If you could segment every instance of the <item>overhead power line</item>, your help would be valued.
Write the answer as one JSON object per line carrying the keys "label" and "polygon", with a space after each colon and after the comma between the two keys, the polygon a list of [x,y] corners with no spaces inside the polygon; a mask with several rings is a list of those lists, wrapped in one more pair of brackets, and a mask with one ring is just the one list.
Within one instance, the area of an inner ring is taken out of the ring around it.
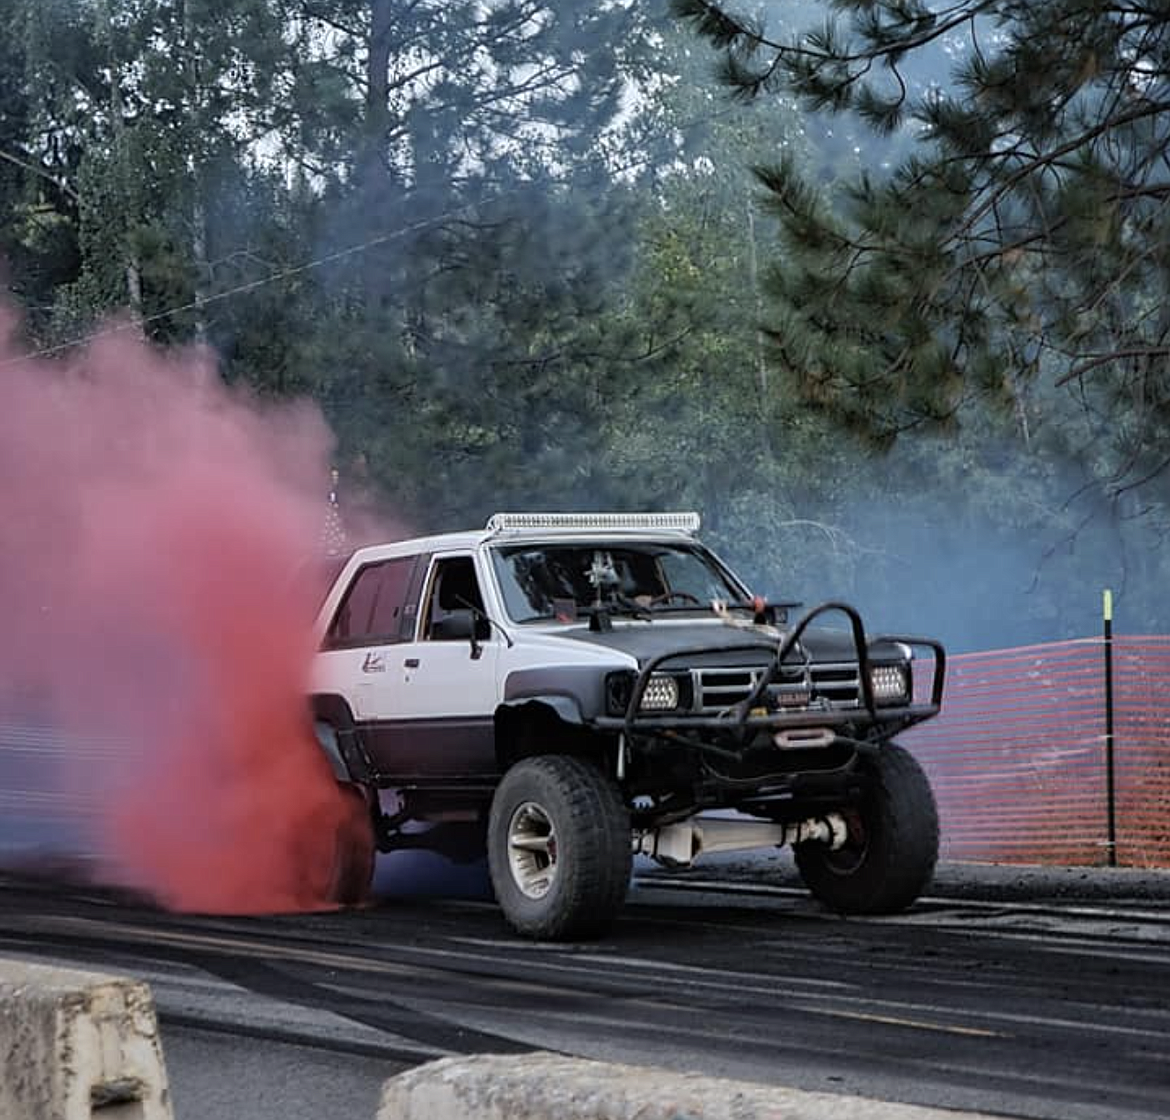
{"label": "overhead power line", "polygon": [[[32,350],[0,361],[0,369],[11,367],[25,361],[52,356],[104,337],[140,330],[147,325],[248,293],[362,252],[470,213],[484,204],[498,201],[533,185],[530,181],[522,181],[488,199],[462,205],[428,218],[420,219],[399,228],[303,262],[280,269],[258,278],[191,301],[119,323],[110,324],[64,341]],[[685,132],[723,117],[729,109],[709,112],[674,125],[675,130]],[[651,162],[655,155],[648,154],[611,169],[619,175]]]}
{"label": "overhead power line", "polygon": [[397,239],[458,216],[471,207],[463,207],[426,219],[421,219],[406,226],[289,267],[195,300],[119,324],[108,325],[100,329],[53,345],[40,348],[0,362],[0,369],[25,361],[52,355],[106,336],[140,329],[144,326],[189,311],[201,309],[209,305],[261,288]]}

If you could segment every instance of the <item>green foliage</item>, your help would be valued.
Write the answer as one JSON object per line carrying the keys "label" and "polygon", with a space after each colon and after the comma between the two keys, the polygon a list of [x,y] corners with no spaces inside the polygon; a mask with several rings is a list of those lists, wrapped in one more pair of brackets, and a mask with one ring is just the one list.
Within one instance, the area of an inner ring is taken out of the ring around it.
{"label": "green foliage", "polygon": [[[1002,601],[1006,586],[988,554],[1013,556],[1012,622],[986,611],[972,626],[987,643],[1025,617],[1051,635],[1090,629],[1094,584],[1129,585],[1143,626],[1165,617],[1160,596],[1133,588],[1160,579],[1167,436],[1166,202],[1164,97],[1168,59],[1165,17],[1146,8],[1061,2],[1038,5],[994,0],[930,9],[916,4],[843,0],[819,26],[811,3],[779,9],[779,35],[727,5],[679,0],[672,7],[714,45],[722,78],[757,111],[789,112],[770,99],[787,94],[824,115],[806,119],[813,158],[780,157],[756,168],[779,239],[768,254],[766,328],[782,387],[815,408],[844,440],[884,451],[876,473],[849,478],[859,505],[836,516],[851,519],[861,546],[849,570],[875,601],[897,595],[899,559],[864,551],[866,501],[885,511],[888,535],[936,561],[972,600]],[[861,120],[883,143],[856,140],[861,167],[818,155]],[[918,594],[910,602],[935,601],[930,615],[963,613],[954,597]]]}
{"label": "green foliage", "polygon": [[[1139,5],[1102,5],[1065,0],[1038,5],[1009,0],[974,0],[935,10],[911,0],[840,3],[826,25],[779,38],[723,5],[681,0],[673,7],[721,53],[724,74],[740,94],[785,89],[813,110],[857,115],[881,135],[918,128],[916,151],[881,184],[834,182],[831,198],[819,199],[804,170],[788,161],[760,173],[782,236],[770,276],[776,358],[791,385],[848,428],[884,445],[906,430],[952,424],[974,404],[1011,409],[1014,395],[1003,388],[1036,378],[1086,391],[1117,406],[1113,456],[1102,464],[1101,483],[1115,494],[1144,480],[1159,465],[1170,395],[1170,321],[1164,311],[1170,297],[1166,99],[1170,70],[1167,16]],[[1066,416],[1079,402],[1052,394],[1049,402]],[[951,57],[949,85],[933,77]]]}
{"label": "green foliage", "polygon": [[[1107,55],[1133,46],[1084,49],[1010,40],[1035,75],[995,51],[960,57],[963,96],[912,98],[892,75],[950,21],[914,4],[841,3],[804,55],[778,58],[755,29],[705,3],[683,5],[727,51],[724,74],[756,99],[729,106],[704,54],[674,21],[655,21],[648,5],[508,0],[487,6],[381,0],[0,0],[0,248],[33,345],[72,344],[127,309],[157,343],[213,345],[226,378],[268,397],[311,396],[335,429],[345,494],[366,482],[416,529],[465,527],[498,508],[699,508],[709,537],[759,588],[779,597],[856,596],[879,623],[934,630],[938,598],[913,578],[932,549],[978,601],[995,600],[1005,583],[968,542],[1037,536],[1023,570],[1056,572],[1014,616],[1051,634],[1084,625],[1060,618],[1062,591],[1100,578],[1106,546],[1073,545],[1087,505],[1054,497],[1119,468],[1102,449],[1107,432],[1139,474],[1164,408],[1155,353],[1128,355],[1147,366],[1145,380],[1075,373],[1077,412],[1061,411],[1055,338],[1071,339],[1086,364],[1118,329],[1155,331],[1166,238],[1155,195],[1119,192],[1110,142],[1070,150],[1017,191],[1010,176],[1028,163],[1025,127],[1059,145],[1072,112],[1091,120]],[[938,146],[882,178],[858,138],[865,124],[835,118],[831,135],[799,110],[798,102],[850,109],[905,150],[916,126]],[[1145,587],[1164,575],[1127,520],[1141,510],[1128,493],[1107,509]],[[1042,50],[1078,92],[1061,113],[1045,99]],[[946,438],[904,442],[882,459],[867,454],[928,419]],[[1163,127],[1154,117],[1129,123],[1132,144]],[[948,524],[936,529],[939,488],[948,491]],[[1069,479],[1056,464],[1079,455],[1085,469]],[[848,54],[860,40],[879,52],[872,60]],[[1098,32],[1104,15],[1080,14]]]}

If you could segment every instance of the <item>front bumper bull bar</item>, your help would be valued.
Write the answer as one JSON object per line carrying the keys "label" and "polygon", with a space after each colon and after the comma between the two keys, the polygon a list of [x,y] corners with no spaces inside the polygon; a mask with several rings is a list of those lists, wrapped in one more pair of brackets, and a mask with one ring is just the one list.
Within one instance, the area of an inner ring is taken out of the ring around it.
{"label": "front bumper bull bar", "polygon": [[[945,680],[946,658],[944,647],[935,640],[921,637],[884,635],[867,640],[859,612],[844,602],[828,601],[808,611],[791,630],[783,634],[753,689],[744,699],[718,715],[688,714],[684,712],[649,713],[641,711],[642,700],[653,674],[669,663],[705,655],[742,652],[758,654],[765,647],[759,642],[675,649],[648,660],[639,672],[623,715],[596,718],[597,728],[627,735],[658,735],[674,737],[688,733],[716,732],[745,746],[759,734],[808,729],[845,730],[868,724],[867,740],[885,740],[907,727],[935,716],[940,710]],[[855,707],[819,709],[761,711],[765,695],[780,668],[813,620],[829,612],[843,613],[848,619],[858,662],[860,703]],[[893,643],[932,650],[934,660],[929,703],[889,706],[876,704],[870,672],[870,647],[879,643]]]}

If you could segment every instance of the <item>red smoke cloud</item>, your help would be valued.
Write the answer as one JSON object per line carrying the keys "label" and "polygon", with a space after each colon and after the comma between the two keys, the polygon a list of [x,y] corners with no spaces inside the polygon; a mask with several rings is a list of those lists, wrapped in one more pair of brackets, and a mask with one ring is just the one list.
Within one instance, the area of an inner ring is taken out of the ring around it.
{"label": "red smoke cloud", "polygon": [[311,623],[320,590],[304,573],[322,545],[331,437],[319,412],[308,404],[262,406],[251,396],[225,387],[206,353],[163,356],[123,334],[111,334],[64,362],[14,358],[14,316],[0,309],[0,719],[48,725],[64,746],[54,766],[55,794],[81,800],[104,878],[149,891],[170,908],[259,913],[326,903],[336,834],[356,824],[308,727],[304,699],[313,650]]}

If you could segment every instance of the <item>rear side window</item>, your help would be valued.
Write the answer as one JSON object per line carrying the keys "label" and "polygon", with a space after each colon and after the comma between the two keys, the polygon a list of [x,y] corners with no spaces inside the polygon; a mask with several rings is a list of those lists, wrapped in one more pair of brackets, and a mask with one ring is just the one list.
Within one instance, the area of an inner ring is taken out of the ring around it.
{"label": "rear side window", "polygon": [[416,557],[402,557],[370,564],[359,569],[340,604],[326,635],[325,648],[334,648],[356,645],[393,643],[404,640],[403,631],[413,625],[413,614],[407,624],[404,613],[408,587],[416,562]]}

